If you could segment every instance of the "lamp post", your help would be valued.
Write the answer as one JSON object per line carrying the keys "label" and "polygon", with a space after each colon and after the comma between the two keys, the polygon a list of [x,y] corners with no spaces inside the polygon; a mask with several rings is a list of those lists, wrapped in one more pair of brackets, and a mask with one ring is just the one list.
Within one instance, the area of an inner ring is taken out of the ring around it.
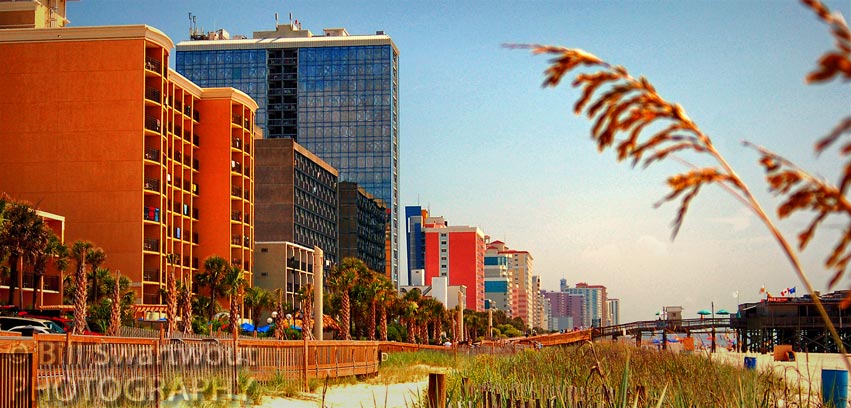
{"label": "lamp post", "polygon": [[715,318],[714,299],[711,303],[712,316],[711,329],[711,333],[712,337],[711,342],[711,353],[715,353],[716,349],[716,342],[715,335],[716,337],[715,322]]}

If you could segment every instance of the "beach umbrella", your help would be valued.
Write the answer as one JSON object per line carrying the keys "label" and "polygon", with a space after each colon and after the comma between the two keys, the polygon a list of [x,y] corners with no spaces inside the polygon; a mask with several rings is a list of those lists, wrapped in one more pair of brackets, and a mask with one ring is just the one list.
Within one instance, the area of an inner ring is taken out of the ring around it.
{"label": "beach umbrella", "polygon": [[257,331],[260,333],[264,333],[268,332],[273,325],[265,325],[257,328]]}
{"label": "beach umbrella", "polygon": [[241,330],[246,332],[250,332],[254,331],[254,325],[250,323],[242,323],[240,326]]}
{"label": "beach umbrella", "polygon": [[702,309],[698,311],[697,314],[703,316],[710,315],[711,313],[710,311],[705,309]]}
{"label": "beach umbrella", "polygon": [[716,314],[723,315],[728,315],[731,313],[725,309],[721,309],[717,311]]}

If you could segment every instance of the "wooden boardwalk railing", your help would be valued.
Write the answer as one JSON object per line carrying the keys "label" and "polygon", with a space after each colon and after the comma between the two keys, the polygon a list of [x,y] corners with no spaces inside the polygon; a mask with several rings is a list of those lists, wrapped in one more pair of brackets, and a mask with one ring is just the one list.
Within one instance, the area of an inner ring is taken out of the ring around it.
{"label": "wooden boardwalk railing", "polygon": [[0,341],[0,408],[28,408],[36,406],[37,391],[35,386],[36,382],[37,357],[35,344],[32,340],[19,337],[2,337]]}

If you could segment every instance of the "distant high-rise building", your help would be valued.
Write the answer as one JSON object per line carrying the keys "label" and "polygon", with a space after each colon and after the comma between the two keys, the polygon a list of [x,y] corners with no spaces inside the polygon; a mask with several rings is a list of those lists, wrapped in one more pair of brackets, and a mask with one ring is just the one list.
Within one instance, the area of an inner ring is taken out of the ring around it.
{"label": "distant high-rise building", "polygon": [[203,268],[204,259],[214,254],[247,271],[246,280],[252,282],[254,237],[254,113],[258,105],[246,94],[233,88],[202,88],[168,68],[172,41],[160,31],[145,25],[0,30],[0,141],[0,191],[36,204],[40,209],[65,216],[65,241],[89,240],[108,253],[107,265],[130,279],[139,303],[162,305],[167,274],[173,268],[179,280],[189,283]]}
{"label": "distant high-rise building", "polygon": [[607,300],[607,296],[606,287],[601,285],[589,285],[583,282],[579,282],[574,288],[566,288],[565,292],[584,296],[584,307],[582,319],[582,326],[586,328],[591,327],[601,327],[609,325],[608,321]]}
{"label": "distant high-rise building", "polygon": [[391,209],[385,243],[388,266],[394,281],[398,281],[399,109],[398,50],[390,37],[381,31],[368,35],[351,35],[343,28],[324,29],[324,34],[315,36],[296,20],[286,24],[277,25],[274,31],[255,32],[252,39],[232,37],[224,29],[208,33],[192,32],[192,40],[177,44],[177,70],[202,86],[229,86],[242,90],[258,102],[257,125],[264,129],[266,138],[291,138],[338,170],[340,181],[354,182],[385,203]]}
{"label": "distant high-rise building", "polygon": [[325,259],[333,263],[338,260],[338,217],[337,170],[291,139],[257,139],[255,143],[256,167],[256,218],[256,240],[264,242],[290,242],[309,248],[316,246],[323,250]]}
{"label": "distant high-rise building", "polygon": [[340,226],[339,230],[340,242],[340,259],[347,257],[355,257],[364,261],[368,268],[391,278],[390,271],[385,271],[385,233],[387,221],[387,214],[386,207],[382,201],[375,198],[355,183],[349,182],[338,183],[339,197],[339,210]]}
{"label": "distant high-rise building", "polygon": [[419,206],[405,206],[406,233],[406,239],[407,245],[406,249],[407,261],[407,269],[408,285],[412,284],[412,275],[414,270],[425,269],[425,236],[423,230],[423,221],[428,218],[428,211]]}
{"label": "distant high-rise building", "polygon": [[466,287],[466,308],[478,311],[484,310],[484,262],[485,246],[484,235],[481,230],[476,227],[464,226],[448,226],[442,217],[430,217],[424,221],[423,227],[426,248],[425,259],[426,285],[430,285],[433,277],[446,277],[450,286],[462,285]]}
{"label": "distant high-rise building", "polygon": [[584,307],[584,295],[571,293],[564,291],[554,292],[542,291],[543,296],[549,300],[551,310],[552,322],[551,326],[552,330],[571,330],[581,325],[583,321]]}
{"label": "distant high-rise building", "polygon": [[531,328],[533,323],[532,309],[535,301],[532,297],[537,295],[533,291],[532,277],[533,275],[533,256],[527,251],[521,251],[509,249],[503,241],[491,241],[487,247],[486,254],[512,254],[511,261],[508,266],[513,282],[512,316],[521,318],[527,326]]}
{"label": "distant high-rise building", "polygon": [[513,310],[513,302],[514,286],[513,279],[508,267],[512,259],[512,254],[502,254],[486,252],[484,259],[485,267],[485,298],[491,300],[491,308],[499,309],[505,312],[508,316],[512,316]]}
{"label": "distant high-rise building", "polygon": [[608,325],[620,325],[619,312],[619,299],[615,298],[607,299],[608,304],[607,305],[608,314],[609,318],[608,319]]}

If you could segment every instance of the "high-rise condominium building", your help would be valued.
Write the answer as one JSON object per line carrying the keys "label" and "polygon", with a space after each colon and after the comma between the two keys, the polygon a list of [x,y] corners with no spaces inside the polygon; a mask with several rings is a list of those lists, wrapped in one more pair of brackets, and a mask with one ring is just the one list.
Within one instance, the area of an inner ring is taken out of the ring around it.
{"label": "high-rise condominium building", "polygon": [[405,206],[406,233],[407,277],[409,286],[413,281],[412,276],[414,270],[421,270],[425,269],[425,236],[423,230],[423,223],[428,217],[428,211],[419,206]]}
{"label": "high-rise condominium building", "polygon": [[208,34],[194,34],[192,40],[177,44],[177,70],[201,86],[230,86],[244,91],[258,102],[257,124],[265,130],[265,138],[292,138],[337,169],[341,180],[354,182],[388,205],[391,217],[386,232],[387,268],[393,280],[398,282],[398,227],[399,157],[398,50],[389,36],[381,32],[371,35],[349,35],[344,28],[324,29],[324,35],[314,35],[296,22],[278,25],[275,31],[255,32],[252,39],[232,39],[222,30]]}
{"label": "high-rise condominium building", "polygon": [[387,213],[385,204],[374,197],[356,184],[351,182],[343,182],[338,184],[340,228],[340,259],[347,257],[356,257],[364,261],[368,268],[383,274],[385,266],[385,227],[387,223]]}
{"label": "high-rise condominium building", "polygon": [[491,301],[491,308],[499,309],[505,312],[507,316],[512,316],[514,287],[513,278],[509,270],[508,265],[512,262],[513,254],[501,254],[490,252],[486,252],[484,257],[485,279],[485,298]]}
{"label": "high-rise condominium building", "polygon": [[144,25],[124,26],[0,30],[0,128],[0,191],[35,204],[39,209],[65,216],[65,243],[88,240],[103,248],[108,256],[106,265],[131,279],[138,299],[145,304],[162,304],[161,292],[169,270],[174,267],[177,278],[189,282],[208,256],[216,254],[247,271],[251,282],[254,233],[254,115],[257,105],[246,93],[230,88],[201,88],[167,67],[173,42],[159,30]]}
{"label": "high-rise condominium building", "polygon": [[484,262],[485,246],[484,235],[481,230],[476,227],[464,226],[448,226],[442,217],[430,217],[424,221],[423,228],[425,236],[425,285],[432,285],[432,278],[439,277],[447,277],[449,286],[455,286],[462,285],[466,287],[466,309],[484,311]]}
{"label": "high-rise condominium building", "polygon": [[564,288],[563,292],[584,296],[582,323],[583,328],[598,327],[603,327],[609,325],[607,306],[607,294],[606,287],[601,285],[589,285],[583,282],[579,282],[574,288]]}
{"label": "high-rise condominium building", "polygon": [[337,170],[291,139],[259,139],[254,141],[256,146],[256,240],[266,242],[290,242],[309,248],[316,246],[322,249],[326,260],[336,262],[338,255],[338,197],[337,190],[338,174]]}
{"label": "high-rise condominium building", "polygon": [[533,290],[533,256],[527,251],[513,250],[508,248],[503,241],[493,241],[487,244],[486,255],[511,254],[511,261],[508,265],[508,269],[513,282],[512,307],[512,317],[520,317],[529,328],[533,327],[533,309],[535,302],[534,296],[538,295]]}

